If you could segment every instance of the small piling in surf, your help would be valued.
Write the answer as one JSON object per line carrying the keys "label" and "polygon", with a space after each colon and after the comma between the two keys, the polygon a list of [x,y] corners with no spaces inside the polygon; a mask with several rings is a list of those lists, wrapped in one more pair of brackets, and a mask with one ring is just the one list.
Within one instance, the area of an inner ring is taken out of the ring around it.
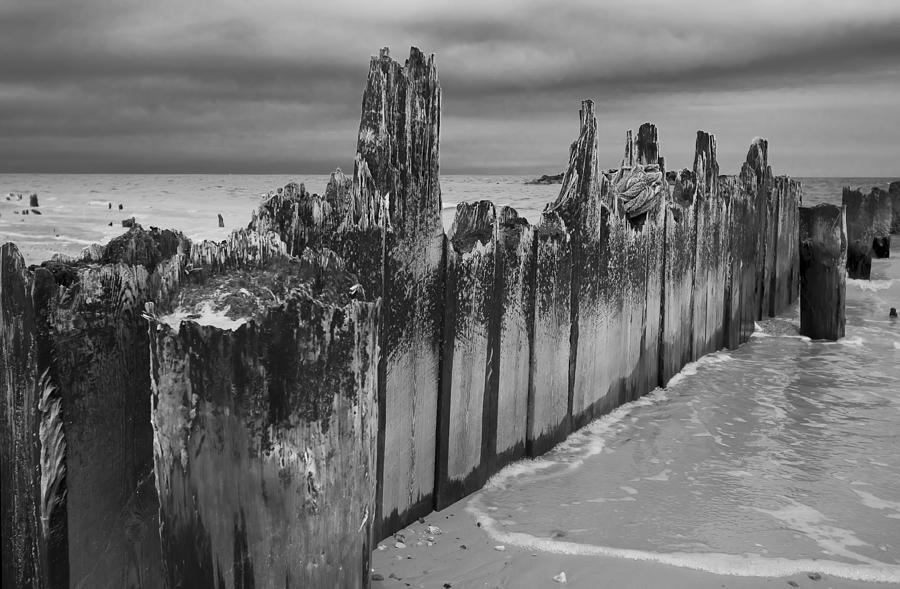
{"label": "small piling in surf", "polygon": [[842,197],[842,203],[846,208],[846,214],[848,245],[848,271],[850,278],[869,279],[872,259],[889,257],[890,249],[890,236],[892,220],[891,196],[885,191],[875,187],[867,194],[858,189],[844,187]]}
{"label": "small piling in surf", "polygon": [[815,339],[837,340],[845,335],[845,302],[848,242],[847,233],[846,208],[827,204],[821,204],[814,207],[799,207],[800,283],[800,309],[801,313],[800,334]]}

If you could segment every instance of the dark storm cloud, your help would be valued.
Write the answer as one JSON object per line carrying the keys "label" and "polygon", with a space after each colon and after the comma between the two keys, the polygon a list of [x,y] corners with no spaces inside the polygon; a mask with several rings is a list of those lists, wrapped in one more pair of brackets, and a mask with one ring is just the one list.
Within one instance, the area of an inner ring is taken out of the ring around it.
{"label": "dark storm cloud", "polygon": [[724,153],[736,157],[753,135],[791,130],[791,136],[779,137],[796,173],[823,173],[811,168],[836,155],[803,153],[801,140],[814,147],[830,136],[852,138],[860,173],[898,159],[897,115],[883,104],[887,96],[900,94],[900,5],[892,2],[756,2],[749,6],[713,1],[603,3],[530,1],[406,3],[184,2],[137,2],[14,0],[0,6],[0,171],[252,171],[323,172],[352,160],[360,101],[370,54],[389,44],[400,58],[411,43],[436,53],[445,94],[443,170],[521,171],[562,164],[573,135],[577,101],[588,96],[598,101],[601,125],[612,132],[602,147],[612,159],[625,128],[649,119],[659,122],[664,137],[678,138],[677,156],[687,158],[693,126],[717,132]]}

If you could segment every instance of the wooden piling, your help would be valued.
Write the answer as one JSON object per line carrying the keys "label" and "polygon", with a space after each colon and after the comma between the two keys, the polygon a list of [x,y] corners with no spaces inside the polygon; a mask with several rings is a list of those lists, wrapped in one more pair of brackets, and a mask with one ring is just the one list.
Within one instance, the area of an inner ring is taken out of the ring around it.
{"label": "wooden piling", "polygon": [[846,207],[824,204],[813,207],[799,207],[800,298],[801,315],[800,334],[815,339],[837,340],[845,335],[845,299],[847,268],[847,232]]}
{"label": "wooden piling", "polygon": [[[150,305],[152,373],[156,479],[160,500],[162,558],[167,586],[195,588],[301,586],[358,587],[368,586],[376,487],[378,331],[381,303],[355,299],[360,294],[355,278],[332,251],[307,249],[299,259],[271,249],[264,257],[257,253],[266,243],[246,234],[219,244],[207,243],[195,250],[195,269],[207,270],[180,290],[170,309]],[[203,268],[203,259],[227,260],[224,266]]]}
{"label": "wooden piling", "polygon": [[891,234],[900,234],[900,181],[895,181],[890,183],[888,192],[890,196],[892,211]]}
{"label": "wooden piling", "polygon": [[842,203],[847,209],[847,234],[849,243],[848,272],[851,278],[869,279],[871,258],[882,258],[889,257],[893,208],[890,194],[876,187],[872,188],[868,194],[859,189],[844,187],[842,195]]}
{"label": "wooden piling", "polygon": [[[37,535],[40,559],[33,574],[54,586],[82,585],[96,587],[157,587],[161,584],[156,490],[153,484],[152,435],[149,420],[149,354],[147,330],[141,312],[145,301],[164,299],[177,281],[182,252],[189,244],[179,233],[154,229],[147,231],[138,225],[100,249],[88,250],[82,260],[55,260],[21,272],[19,279],[26,285],[27,305],[18,307],[21,318],[8,317],[12,325],[29,325],[30,334],[18,333],[19,343],[31,339],[33,352],[2,356],[20,362],[18,372],[5,371],[9,388],[34,391],[41,397],[17,396],[7,407],[13,414],[41,421],[30,446],[19,444],[10,446],[13,461],[42,475],[41,517],[53,523]],[[22,523],[12,528],[30,538]],[[41,447],[40,455],[31,455],[27,447]],[[17,501],[25,500],[24,488],[18,488]],[[18,424],[12,431],[24,435]]]}
{"label": "wooden piling", "polygon": [[437,464],[437,508],[442,509],[482,486],[486,479],[487,463],[495,453],[495,441],[487,432],[496,428],[497,381],[492,377],[496,369],[492,347],[496,336],[494,317],[498,302],[495,285],[496,247],[496,211],[491,201],[480,201],[472,204],[460,203],[448,240],[446,276],[442,390],[440,400],[439,433]]}
{"label": "wooden piling", "polygon": [[533,337],[529,360],[530,372],[528,395],[527,436],[528,455],[534,456],[542,455],[570,433],[571,400],[569,395],[570,357],[570,342],[572,334],[572,262],[570,237],[560,216],[554,212],[545,212],[535,229],[534,246],[534,312]]}
{"label": "wooden piling", "polygon": [[387,48],[371,60],[363,101],[357,151],[371,173],[372,183],[378,194],[389,199],[389,227],[385,236],[383,340],[380,385],[379,469],[383,469],[378,495],[377,535],[381,538],[430,512],[434,503],[438,392],[440,376],[443,311],[444,241],[439,180],[439,143],[441,92],[434,60],[413,47],[404,66],[391,59]]}

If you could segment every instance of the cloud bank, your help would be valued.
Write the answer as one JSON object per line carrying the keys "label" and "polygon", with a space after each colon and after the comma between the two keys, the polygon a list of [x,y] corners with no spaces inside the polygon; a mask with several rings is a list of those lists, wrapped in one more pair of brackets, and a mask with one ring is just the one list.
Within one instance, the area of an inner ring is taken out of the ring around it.
{"label": "cloud bank", "polygon": [[442,169],[445,173],[539,173],[561,169],[577,130],[577,109],[583,97],[597,101],[603,156],[611,166],[617,163],[625,131],[649,119],[659,125],[662,150],[674,167],[690,163],[697,128],[717,134],[723,171],[735,172],[753,135],[768,136],[776,169],[796,175],[887,175],[900,173],[900,4],[892,0],[731,2],[706,0],[613,2],[524,0],[353,3],[349,2],[200,1],[110,2],[103,0],[8,0],[0,5],[0,172],[198,172],[325,173],[352,160],[368,57],[384,45],[403,58],[411,44],[436,54],[444,93]]}

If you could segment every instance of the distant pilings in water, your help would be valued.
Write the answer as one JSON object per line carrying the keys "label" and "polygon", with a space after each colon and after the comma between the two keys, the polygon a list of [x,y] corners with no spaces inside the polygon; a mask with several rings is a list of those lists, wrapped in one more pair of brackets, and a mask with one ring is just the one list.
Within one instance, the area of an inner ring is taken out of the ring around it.
{"label": "distant pilings in water", "polygon": [[846,208],[846,216],[848,247],[847,266],[849,278],[869,279],[870,275],[872,258],[882,258],[889,257],[893,214],[892,195],[874,186],[868,194],[860,190],[844,187],[842,197],[842,203]]}
{"label": "distant pilings in water", "polygon": [[845,335],[845,304],[848,242],[847,235],[846,207],[824,204],[813,207],[799,207],[800,281],[800,307],[801,313],[800,334],[815,339],[837,340]]}
{"label": "distant pilings in water", "polygon": [[365,585],[371,543],[479,488],[504,465],[522,456],[539,456],[583,424],[666,383],[687,364],[706,353],[748,341],[757,319],[781,312],[799,293],[798,182],[772,175],[765,139],[754,140],[739,176],[720,176],[714,136],[698,132],[692,168],[674,172],[671,191],[655,125],[646,123],[626,137],[623,161],[614,171],[600,168],[594,104],[585,100],[560,192],[536,225],[486,200],[459,205],[453,230],[445,236],[440,220],[439,149],[441,90],[433,60],[414,48],[403,66],[384,50],[370,62],[352,175],[335,170],[322,197],[292,182],[265,201],[246,227],[222,242],[189,243],[175,232],[145,231],[137,225],[105,247],[91,247],[80,261],[57,260],[28,269],[12,244],[0,256],[0,333],[3,441],[3,527],[22,531],[15,543],[3,536],[3,579],[59,578],[101,587],[174,585],[267,584],[276,577],[302,583]]}

